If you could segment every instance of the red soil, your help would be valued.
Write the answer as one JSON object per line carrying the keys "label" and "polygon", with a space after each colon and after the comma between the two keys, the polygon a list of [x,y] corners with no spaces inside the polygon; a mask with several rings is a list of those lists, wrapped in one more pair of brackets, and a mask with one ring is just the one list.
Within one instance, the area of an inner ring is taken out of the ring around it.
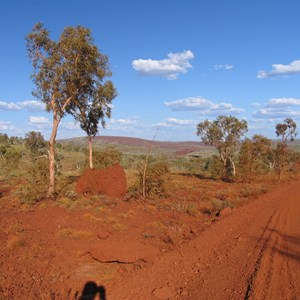
{"label": "red soil", "polygon": [[0,299],[79,299],[86,284],[99,294],[100,299],[118,300],[123,299],[187,299],[191,300],[204,299],[298,299],[300,292],[300,219],[299,182],[294,182],[263,196],[244,206],[225,214],[215,221],[204,215],[190,216],[171,211],[159,210],[145,202],[107,201],[100,207],[69,209],[63,208],[51,202],[46,202],[29,207],[9,206],[3,204],[1,197],[0,224],[2,230],[0,236]]}

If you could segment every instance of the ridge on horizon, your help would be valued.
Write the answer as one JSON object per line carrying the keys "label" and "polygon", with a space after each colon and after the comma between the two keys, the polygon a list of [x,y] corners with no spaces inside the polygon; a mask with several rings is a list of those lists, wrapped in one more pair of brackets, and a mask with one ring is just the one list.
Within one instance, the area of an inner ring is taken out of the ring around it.
{"label": "ridge on horizon", "polygon": [[[184,144],[194,144],[198,145],[207,146],[200,139],[199,141],[193,140],[186,140],[180,141],[164,140],[148,139],[136,137],[122,136],[120,136],[98,135],[100,136],[97,136],[93,137],[93,141],[96,142],[99,140],[106,141],[104,140],[120,142],[124,142],[129,141],[127,142],[134,141],[147,142],[147,143],[151,142],[156,143],[161,143]],[[58,139],[58,142],[62,141],[67,142],[65,141],[80,140],[88,138],[85,136],[77,136],[79,137],[66,138]]]}

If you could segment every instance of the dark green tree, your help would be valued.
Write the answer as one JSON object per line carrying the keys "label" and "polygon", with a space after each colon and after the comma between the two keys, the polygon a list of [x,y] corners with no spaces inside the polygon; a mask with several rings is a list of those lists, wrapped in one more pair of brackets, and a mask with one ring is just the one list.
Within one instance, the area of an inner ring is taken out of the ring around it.
{"label": "dark green tree", "polygon": [[34,71],[32,75],[36,88],[33,94],[45,104],[46,110],[53,112],[53,124],[51,136],[49,142],[49,169],[50,177],[48,191],[48,197],[54,197],[55,189],[55,145],[56,137],[59,125],[62,119],[66,114],[70,114],[77,118],[80,113],[84,112],[88,105],[89,101],[98,97],[97,95],[102,93],[104,77],[111,75],[108,64],[108,57],[100,53],[92,38],[91,31],[87,28],[80,26],[65,28],[57,41],[51,40],[49,32],[41,23],[37,23],[34,27],[31,33],[26,36],[29,57],[33,64]]}

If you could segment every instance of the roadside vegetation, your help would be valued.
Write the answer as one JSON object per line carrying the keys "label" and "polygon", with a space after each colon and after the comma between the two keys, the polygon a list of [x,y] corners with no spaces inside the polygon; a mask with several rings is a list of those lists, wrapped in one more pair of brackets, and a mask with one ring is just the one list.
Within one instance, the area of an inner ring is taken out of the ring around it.
{"label": "roadside vegetation", "polygon": [[[147,201],[160,208],[180,211],[192,215],[200,213],[213,215],[224,208],[236,206],[267,191],[272,184],[295,177],[300,155],[298,151],[292,150],[289,144],[297,136],[297,125],[293,119],[288,118],[275,126],[275,132],[280,141],[275,142],[261,135],[255,135],[251,138],[244,138],[248,128],[248,123],[233,116],[220,115],[214,120],[205,120],[197,125],[197,134],[200,140],[214,151],[202,153],[182,154],[178,156],[167,153],[156,154],[153,148],[155,137],[146,146],[143,155],[129,149],[125,153],[117,147],[110,146],[92,149],[92,140],[106,124],[106,119],[111,117],[112,102],[118,93],[112,82],[108,79],[112,74],[109,68],[108,57],[100,52],[95,46],[90,29],[80,26],[65,28],[57,41],[51,40],[49,31],[39,22],[26,37],[28,54],[33,67],[32,79],[35,85],[34,96],[45,104],[45,109],[53,115],[53,126],[49,141],[45,140],[41,132],[32,131],[27,133],[24,138],[9,136],[5,133],[0,133],[0,174],[1,184],[12,190],[11,198],[23,204],[31,204],[48,199],[56,199],[58,203],[67,203],[73,207],[81,201],[89,202],[99,198],[103,201],[103,195],[97,195],[91,200],[85,195],[78,195],[75,188],[77,180],[86,169],[101,169],[120,164],[126,173],[128,191],[124,198],[128,201]],[[55,141],[61,120],[66,115],[71,115],[87,136],[85,145]]]}
{"label": "roadside vegetation", "polygon": [[[212,214],[227,206],[232,207],[241,205],[244,200],[246,201],[268,191],[270,187],[281,181],[287,181],[297,177],[297,168],[299,167],[300,153],[290,149],[287,143],[292,134],[285,132],[284,145],[282,139],[277,142],[256,134],[252,139],[246,138],[234,141],[234,145],[229,145],[228,153],[230,159],[224,164],[223,152],[202,157],[198,154],[181,156],[156,154],[154,148],[150,154],[123,153],[117,146],[108,146],[94,149],[93,158],[94,169],[103,169],[119,163],[126,171],[128,190],[124,200],[131,201],[148,200],[152,203],[160,203],[172,199],[174,208],[181,210],[191,211]],[[5,134],[0,134],[0,147],[1,151],[0,164],[0,174],[2,183],[12,189],[14,199],[24,204],[31,204],[48,199],[47,195],[49,179],[49,146],[41,133],[32,131],[26,134],[24,138],[10,137]],[[87,200],[87,196],[77,194],[75,188],[76,183],[81,174],[90,166],[88,147],[70,145],[66,142],[58,142],[55,147],[56,155],[55,165],[56,179],[55,199],[74,203]],[[287,130],[291,120],[285,120],[281,125],[287,124]],[[215,190],[214,185],[223,188]],[[208,189],[202,187],[204,182]],[[292,138],[297,131],[293,130]],[[144,168],[147,159],[147,169]]]}

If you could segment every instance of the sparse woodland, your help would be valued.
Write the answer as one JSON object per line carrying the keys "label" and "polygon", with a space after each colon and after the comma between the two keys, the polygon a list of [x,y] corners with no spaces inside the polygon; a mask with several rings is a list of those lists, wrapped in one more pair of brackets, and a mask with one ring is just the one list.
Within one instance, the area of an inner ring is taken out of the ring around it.
{"label": "sparse woodland", "polygon": [[[32,78],[36,88],[33,93],[39,100],[45,103],[45,109],[53,113],[53,126],[50,141],[45,141],[42,133],[32,131],[26,134],[25,138],[9,137],[3,132],[0,136],[0,152],[1,178],[15,187],[15,194],[21,203],[33,203],[44,199],[65,197],[73,200],[78,197],[74,188],[77,179],[86,168],[105,168],[120,163],[128,174],[128,192],[125,199],[148,199],[168,197],[173,191],[167,188],[172,186],[173,175],[192,176],[231,183],[254,183],[262,178],[276,178],[280,181],[294,176],[299,162],[299,152],[291,150],[288,143],[293,142],[297,134],[297,124],[293,119],[288,118],[276,125],[275,132],[279,138],[277,142],[260,135],[255,135],[251,138],[244,138],[248,128],[247,122],[232,116],[219,116],[214,121],[206,120],[197,125],[197,134],[202,142],[215,148],[216,152],[204,157],[199,153],[177,157],[173,155],[157,155],[150,141],[146,153],[140,154],[124,153],[117,147],[97,148],[93,153],[92,140],[99,132],[99,126],[105,127],[106,123],[105,119],[111,116],[111,104],[117,93],[113,83],[106,79],[111,76],[107,56],[100,53],[94,43],[90,30],[81,26],[65,28],[58,41],[50,40],[50,32],[39,22],[26,38],[29,57],[33,66]],[[72,146],[65,142],[57,143],[56,137],[61,119],[68,114],[73,116],[87,136],[88,147]]]}
{"label": "sparse woodland", "polygon": [[[93,257],[91,253],[96,243],[101,251],[105,242],[114,244],[113,250],[129,245],[133,240],[133,245],[155,247],[160,255],[193,238],[225,213],[246,204],[276,187],[299,178],[300,162],[300,148],[297,139],[297,123],[288,117],[274,127],[278,140],[273,140],[257,134],[247,138],[248,123],[233,116],[221,115],[214,120],[204,120],[196,126],[198,143],[202,145],[201,151],[182,149],[185,153],[180,155],[174,151],[158,151],[154,144],[155,138],[142,147],[128,146],[124,148],[121,144],[103,145],[96,143],[96,137],[111,116],[113,99],[117,96],[117,90],[109,79],[112,75],[109,68],[108,57],[100,52],[95,45],[90,30],[81,26],[65,28],[57,41],[51,40],[49,31],[39,22],[26,38],[28,54],[33,67],[32,78],[36,88],[33,93],[36,98],[45,104],[45,109],[52,114],[53,125],[50,139],[46,140],[41,132],[30,131],[23,137],[9,136],[4,132],[0,133],[0,204],[5,216],[2,220],[6,226],[0,240],[4,245],[0,256],[7,258],[7,265],[0,263],[6,271],[0,277],[0,299],[12,299],[11,295],[23,294],[24,285],[27,294],[38,299],[79,299],[79,281],[77,275],[88,269],[82,269],[82,265],[96,266],[98,279],[108,281],[142,268],[147,261],[123,260],[114,257],[104,262]],[[117,164],[122,173],[128,188],[122,197],[110,197],[104,194],[78,193],[75,186],[85,170],[91,172],[111,167]],[[69,140],[56,140],[61,120],[67,115],[72,116],[86,135],[83,144]],[[17,285],[20,289],[15,288],[15,277],[21,278]],[[237,236],[233,242],[243,244]],[[71,277],[73,286],[68,287]],[[215,262],[215,244],[213,250]]]}

